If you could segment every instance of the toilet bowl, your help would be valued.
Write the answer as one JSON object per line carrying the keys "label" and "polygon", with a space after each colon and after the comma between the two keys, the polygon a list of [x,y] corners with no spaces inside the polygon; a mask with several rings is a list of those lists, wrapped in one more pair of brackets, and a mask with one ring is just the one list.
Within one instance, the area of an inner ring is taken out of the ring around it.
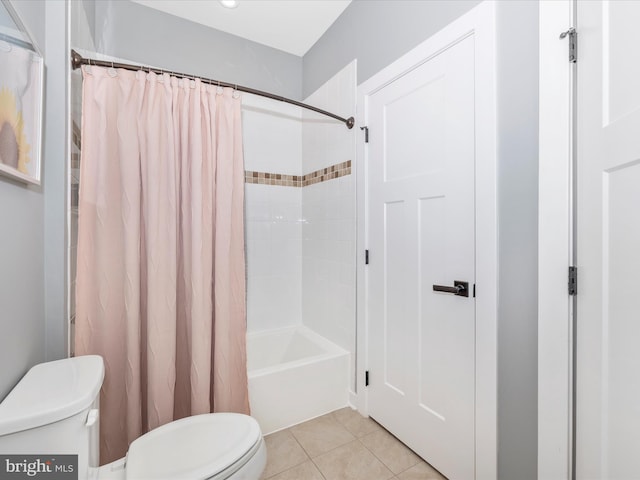
{"label": "toilet bowl", "polygon": [[132,442],[125,457],[99,468],[99,393],[104,375],[103,360],[98,356],[82,356],[35,365],[0,404],[0,453],[5,454],[40,455],[44,458],[65,454],[78,455],[77,471],[79,479],[104,480],[197,480],[258,480],[266,464],[266,450],[259,425],[251,416],[229,413],[202,414],[177,420],[156,428]]}

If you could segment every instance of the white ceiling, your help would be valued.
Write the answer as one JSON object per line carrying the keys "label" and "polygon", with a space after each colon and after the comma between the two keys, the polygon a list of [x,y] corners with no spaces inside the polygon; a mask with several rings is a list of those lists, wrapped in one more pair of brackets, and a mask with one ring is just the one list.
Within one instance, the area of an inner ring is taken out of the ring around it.
{"label": "white ceiling", "polygon": [[180,17],[302,57],[324,33],[349,4],[352,0],[239,0],[238,6],[233,9],[224,8],[217,0],[131,0],[137,3]]}

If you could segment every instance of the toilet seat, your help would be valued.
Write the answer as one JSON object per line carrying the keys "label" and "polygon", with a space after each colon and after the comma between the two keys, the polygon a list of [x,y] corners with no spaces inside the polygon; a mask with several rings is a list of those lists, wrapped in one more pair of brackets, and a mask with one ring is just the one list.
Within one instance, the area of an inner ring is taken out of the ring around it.
{"label": "toilet seat", "polygon": [[132,442],[126,458],[126,479],[133,480],[164,480],[225,478],[231,475],[249,461],[262,444],[261,432],[257,421],[249,416],[231,413],[218,413],[192,416],[171,422],[155,429]]}

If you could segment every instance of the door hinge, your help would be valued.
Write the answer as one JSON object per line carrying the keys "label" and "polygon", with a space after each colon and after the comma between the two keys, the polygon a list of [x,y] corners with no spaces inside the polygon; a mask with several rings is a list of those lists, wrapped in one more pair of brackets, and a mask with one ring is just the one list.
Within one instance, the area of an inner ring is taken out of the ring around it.
{"label": "door hinge", "polygon": [[569,37],[569,62],[573,63],[577,63],[577,32],[575,28],[571,27],[566,31],[560,34],[560,39],[564,39],[565,37]]}
{"label": "door hinge", "polygon": [[577,295],[577,284],[578,278],[577,267],[570,265],[568,273],[568,293],[571,297]]}
{"label": "door hinge", "polygon": [[369,371],[365,371],[365,387],[368,386],[369,386]]}
{"label": "door hinge", "polygon": [[363,126],[365,127],[360,127],[360,129],[364,131],[365,139],[365,143],[369,143],[369,130],[367,126]]}
{"label": "door hinge", "polygon": [[369,249],[365,250],[365,265],[368,265],[369,263],[369,250],[367,250]]}

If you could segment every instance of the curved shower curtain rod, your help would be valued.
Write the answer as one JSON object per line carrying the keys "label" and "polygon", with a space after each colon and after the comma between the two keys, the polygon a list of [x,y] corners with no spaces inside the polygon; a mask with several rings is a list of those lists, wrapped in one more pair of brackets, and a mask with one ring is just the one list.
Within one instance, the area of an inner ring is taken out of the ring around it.
{"label": "curved shower curtain rod", "polygon": [[344,118],[322,109],[284,97],[251,88],[198,76],[169,71],[140,65],[128,64],[116,62],[98,60],[82,57],[76,50],[71,50],[71,63],[74,70],[79,68],[83,65],[92,65],[106,67],[118,68],[135,71],[140,70],[151,72],[158,74],[168,73],[174,76],[179,77],[193,79],[198,79],[207,84],[233,88],[238,91],[244,92],[276,100],[298,106],[330,117],[340,121],[346,125],[348,129],[352,129],[355,121],[354,117]]}

